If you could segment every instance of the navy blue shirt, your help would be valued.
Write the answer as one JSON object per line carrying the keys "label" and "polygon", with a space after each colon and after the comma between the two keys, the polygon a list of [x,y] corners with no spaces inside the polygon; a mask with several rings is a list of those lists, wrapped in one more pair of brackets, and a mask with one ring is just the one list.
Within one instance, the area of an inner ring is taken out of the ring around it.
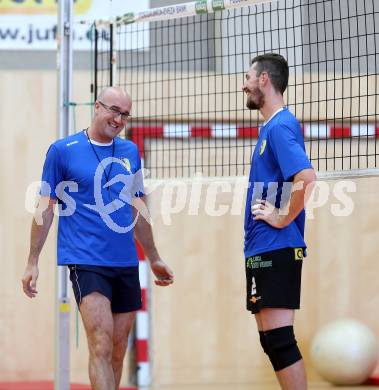
{"label": "navy blue shirt", "polygon": [[41,195],[58,200],[59,210],[57,257],[59,265],[76,264],[82,264],[102,266],[138,266],[138,259],[133,236],[134,232],[134,226],[132,206],[133,197],[143,195],[143,183],[141,169],[141,162],[137,146],[133,143],[116,137],[111,145],[90,144],[85,133],[81,132],[57,141],[51,145],[47,153],[42,176]]}
{"label": "navy blue shirt", "polygon": [[251,212],[251,208],[256,199],[266,199],[278,208],[284,209],[290,198],[293,176],[302,170],[312,168],[311,164],[305,152],[304,142],[300,124],[293,114],[289,112],[287,108],[283,108],[283,110],[279,111],[265,124],[261,127],[259,137],[253,153],[249,178],[249,188],[247,193],[244,228],[245,232],[244,255],[247,257],[287,247],[294,248],[300,247],[306,248],[304,237],[305,215],[304,209],[288,226],[281,229],[275,228],[264,221],[255,221]]}

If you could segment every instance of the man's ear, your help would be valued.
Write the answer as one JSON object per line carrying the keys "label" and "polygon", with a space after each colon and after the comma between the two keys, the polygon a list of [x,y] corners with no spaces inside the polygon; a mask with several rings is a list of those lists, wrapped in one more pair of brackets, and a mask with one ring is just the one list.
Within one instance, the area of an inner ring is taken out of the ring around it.
{"label": "man's ear", "polygon": [[98,101],[96,100],[94,103],[94,105],[93,107],[95,114],[96,112],[99,108],[100,105]]}
{"label": "man's ear", "polygon": [[262,86],[265,86],[267,83],[269,79],[269,76],[267,72],[263,71],[259,77],[259,81]]}

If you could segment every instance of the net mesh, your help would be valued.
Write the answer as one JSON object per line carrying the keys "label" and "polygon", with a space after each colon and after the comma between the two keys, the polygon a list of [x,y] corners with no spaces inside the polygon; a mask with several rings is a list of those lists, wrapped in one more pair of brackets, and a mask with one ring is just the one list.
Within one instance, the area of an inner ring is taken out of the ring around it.
{"label": "net mesh", "polygon": [[324,172],[345,172],[378,168],[379,152],[378,96],[379,2],[375,0],[282,0],[269,3],[169,20],[117,25],[112,38],[107,27],[102,28],[95,53],[98,60],[95,82],[97,91],[111,83],[111,41],[117,58],[115,84],[124,87],[133,97],[132,119],[128,125],[128,136],[138,144],[152,178],[189,177],[199,172],[205,176],[239,176],[248,174],[251,156],[263,118],[256,112],[245,108],[245,97],[241,88],[252,57],[263,53],[276,52],[287,58],[290,69],[289,85],[285,93],[285,102],[301,123],[308,154],[315,169]]}

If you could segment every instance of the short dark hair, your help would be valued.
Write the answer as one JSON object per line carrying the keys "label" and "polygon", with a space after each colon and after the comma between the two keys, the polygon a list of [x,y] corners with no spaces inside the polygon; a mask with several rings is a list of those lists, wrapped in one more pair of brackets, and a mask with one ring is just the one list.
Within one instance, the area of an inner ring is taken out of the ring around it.
{"label": "short dark hair", "polygon": [[273,53],[266,53],[268,54],[259,55],[255,57],[251,60],[251,65],[257,62],[256,71],[258,78],[263,71],[267,72],[273,86],[275,90],[283,94],[287,87],[288,83],[289,73],[289,69],[288,64],[285,58],[279,54]]}

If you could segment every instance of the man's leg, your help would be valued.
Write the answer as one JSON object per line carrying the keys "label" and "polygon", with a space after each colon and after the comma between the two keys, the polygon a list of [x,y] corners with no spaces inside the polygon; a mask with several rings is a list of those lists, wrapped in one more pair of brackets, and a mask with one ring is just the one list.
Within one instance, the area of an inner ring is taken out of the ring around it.
{"label": "man's leg", "polygon": [[114,375],[115,381],[115,385],[116,390],[120,389],[119,388],[122,373],[123,363],[124,359],[127,348],[128,341],[128,337],[135,319],[136,311],[128,313],[113,313],[113,321],[114,325],[113,332],[113,343],[112,364]]}
{"label": "man's leg", "polygon": [[[257,314],[255,316],[258,328],[260,332],[265,332],[275,329],[291,326],[293,326],[294,320],[294,310],[289,309],[271,308],[264,308]],[[306,374],[303,359],[301,359],[282,369],[278,369],[274,367],[276,371],[275,372],[282,390],[307,390],[307,385]],[[269,345],[266,344],[266,347],[269,351]],[[261,337],[264,335],[260,333]]]}
{"label": "man's leg", "polygon": [[89,349],[89,374],[91,385],[94,390],[115,390],[115,380],[112,365],[113,337],[113,319],[110,302],[106,297],[97,292],[93,292],[83,298],[80,307],[80,311],[86,332]]}

